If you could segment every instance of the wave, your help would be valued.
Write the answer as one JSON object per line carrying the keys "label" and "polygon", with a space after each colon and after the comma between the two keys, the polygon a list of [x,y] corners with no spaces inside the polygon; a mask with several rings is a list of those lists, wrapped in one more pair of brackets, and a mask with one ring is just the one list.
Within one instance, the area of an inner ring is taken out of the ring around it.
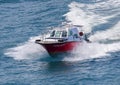
{"label": "wave", "polygon": [[20,3],[22,1],[20,0],[0,0],[0,3]]}
{"label": "wave", "polygon": [[[16,3],[27,2],[31,2],[38,1],[40,0],[0,0],[0,4],[3,3]],[[39,1],[43,2],[47,2],[48,1],[42,0]]]}

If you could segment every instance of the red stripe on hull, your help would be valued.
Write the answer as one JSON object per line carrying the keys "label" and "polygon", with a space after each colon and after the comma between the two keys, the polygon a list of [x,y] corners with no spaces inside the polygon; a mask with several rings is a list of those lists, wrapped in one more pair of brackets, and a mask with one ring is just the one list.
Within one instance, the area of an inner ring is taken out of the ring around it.
{"label": "red stripe on hull", "polygon": [[52,54],[50,53],[54,54],[54,53],[67,52],[71,51],[81,42],[77,42],[73,41],[72,42],[68,42],[58,43],[50,43],[48,44],[40,43],[48,52],[48,53]]}

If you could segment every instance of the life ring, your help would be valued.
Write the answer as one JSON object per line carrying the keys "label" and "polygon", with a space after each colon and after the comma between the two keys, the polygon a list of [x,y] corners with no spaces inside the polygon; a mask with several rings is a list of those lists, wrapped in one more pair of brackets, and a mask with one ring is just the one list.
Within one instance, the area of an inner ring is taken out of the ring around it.
{"label": "life ring", "polygon": [[83,32],[79,32],[79,35],[82,36],[83,36],[84,33]]}

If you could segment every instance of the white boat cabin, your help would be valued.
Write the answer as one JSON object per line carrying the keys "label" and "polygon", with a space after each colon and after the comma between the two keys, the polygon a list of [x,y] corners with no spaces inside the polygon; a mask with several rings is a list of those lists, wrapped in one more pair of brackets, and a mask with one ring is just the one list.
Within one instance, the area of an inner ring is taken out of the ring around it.
{"label": "white boat cabin", "polygon": [[84,41],[84,40],[88,42],[90,42],[86,35],[84,34],[83,33],[81,27],[82,26],[77,25],[73,25],[68,27],[67,26],[61,27],[63,28],[58,28],[52,31],[49,36],[45,37],[42,37],[34,42],[38,43],[53,43],[60,42],[75,41]]}
{"label": "white boat cabin", "polygon": [[65,39],[68,41],[78,41],[82,40],[82,35],[81,37],[79,33],[81,32],[79,32],[77,27],[72,27],[74,28],[61,29],[53,30],[48,38],[45,39],[50,41],[53,40],[51,41],[62,39],[66,40]]}

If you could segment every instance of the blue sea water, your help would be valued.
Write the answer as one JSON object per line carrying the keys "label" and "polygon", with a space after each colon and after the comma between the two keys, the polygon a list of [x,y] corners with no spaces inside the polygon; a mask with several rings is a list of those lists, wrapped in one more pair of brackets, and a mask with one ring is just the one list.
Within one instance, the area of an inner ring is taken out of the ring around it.
{"label": "blue sea water", "polygon": [[[120,0],[0,0],[0,85],[120,85]],[[68,55],[63,58],[51,58],[45,50],[41,46],[34,43],[34,40],[38,38],[42,35],[48,33],[54,27],[61,25],[62,23],[68,21],[74,24],[83,25],[84,29],[83,29],[85,33],[89,33],[89,39],[93,42],[88,44],[86,43],[76,49],[73,53],[73,55]]]}

